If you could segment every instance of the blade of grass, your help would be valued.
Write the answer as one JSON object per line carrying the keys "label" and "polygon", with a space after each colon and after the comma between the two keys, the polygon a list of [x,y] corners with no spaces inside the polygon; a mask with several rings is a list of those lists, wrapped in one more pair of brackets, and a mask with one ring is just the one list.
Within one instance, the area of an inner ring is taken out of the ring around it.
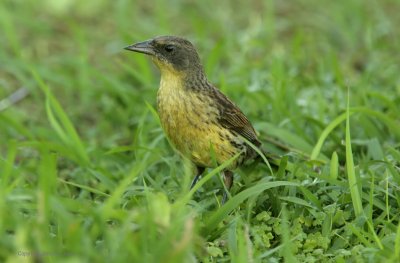
{"label": "blade of grass", "polygon": [[65,145],[69,147],[72,151],[76,153],[77,157],[77,161],[85,165],[89,165],[90,161],[83,144],[77,132],[72,123],[60,104],[51,92],[48,86],[44,82],[40,76],[32,69],[31,73],[46,97],[46,110],[51,125]]}
{"label": "blade of grass", "polygon": [[353,157],[351,142],[350,129],[350,113],[349,106],[350,102],[349,95],[348,91],[347,105],[346,118],[346,137],[345,141],[346,149],[346,168],[348,177],[349,187],[351,195],[353,205],[356,217],[358,217],[363,214],[363,210],[361,198],[361,195],[359,191],[357,179],[355,172]]}
{"label": "blade of grass", "polygon": [[76,183],[69,181],[64,180],[60,178],[58,178],[59,181],[66,184],[71,185],[78,188],[86,190],[90,192],[104,196],[105,196],[109,197],[110,195],[108,194],[91,187]]}
{"label": "blade of grass", "polygon": [[336,152],[337,151],[334,151],[331,158],[330,167],[330,177],[332,180],[336,180],[338,176],[338,171],[339,167],[338,156]]}
{"label": "blade of grass", "polygon": [[396,258],[400,258],[400,221],[397,228],[397,229],[395,241],[395,251],[394,251]]}
{"label": "blade of grass", "polygon": [[367,219],[372,221],[373,217],[373,213],[374,209],[373,210],[374,203],[375,179],[375,173],[372,171],[369,172],[369,173],[371,180],[370,185],[369,202],[369,211]]}
{"label": "blade of grass", "polygon": [[315,210],[315,207],[309,204],[309,203],[304,200],[294,196],[282,196],[284,197],[279,197],[280,200],[282,200],[296,204],[297,204],[301,206],[305,206],[310,208],[314,208]]}
{"label": "blade of grass", "polygon": [[305,187],[304,186],[300,186],[299,188],[302,192],[304,196],[310,200],[318,209],[322,211],[323,210],[322,207],[321,202],[319,201],[317,196],[316,196],[309,190]]}
{"label": "blade of grass", "polygon": [[312,160],[316,159],[320,154],[323,144],[327,138],[330,133],[341,123],[347,118],[347,113],[343,113],[337,117],[324,129],[319,138],[317,142],[317,143],[312,150],[312,152],[310,158]]}
{"label": "blade of grass", "polygon": [[386,208],[387,220],[389,222],[391,222],[390,215],[389,195],[389,171],[390,170],[386,169],[384,175],[385,173],[385,204]]}
{"label": "blade of grass", "polygon": [[367,221],[366,221],[371,233],[372,233],[373,237],[377,244],[379,248],[379,249],[383,250],[384,248],[384,246],[383,246],[381,241],[377,235],[374,229],[372,224],[371,224],[368,219]]}
{"label": "blade of grass", "polygon": [[281,219],[282,227],[282,237],[283,251],[282,249],[284,261],[289,263],[294,262],[298,262],[296,258],[294,256],[292,250],[292,244],[290,236],[290,228],[288,222],[288,217],[287,213],[286,206],[283,206],[282,213],[282,221]]}
{"label": "blade of grass", "polygon": [[252,257],[251,249],[249,249],[248,242],[248,234],[247,229],[239,217],[229,226],[228,233],[228,245],[230,257],[234,263],[248,262]]}

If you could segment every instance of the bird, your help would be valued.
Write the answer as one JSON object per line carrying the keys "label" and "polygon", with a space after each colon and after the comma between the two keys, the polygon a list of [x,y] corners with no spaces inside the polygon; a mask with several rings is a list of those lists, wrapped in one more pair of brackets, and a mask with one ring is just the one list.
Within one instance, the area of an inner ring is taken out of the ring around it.
{"label": "bird", "polygon": [[[124,49],[149,55],[161,73],[160,85],[157,94],[157,109],[161,124],[166,135],[175,148],[195,165],[197,172],[191,184],[191,189],[197,183],[206,168],[211,168],[221,164],[238,155],[223,171],[223,181],[227,190],[231,189],[233,182],[233,170],[241,166],[248,160],[254,159],[259,155],[254,147],[261,149],[261,143],[254,128],[249,120],[238,106],[209,81],[206,75],[197,50],[191,42],[185,38],[176,36],[158,36],[148,40],[130,45]],[[222,205],[227,199],[227,192],[223,192]]]}

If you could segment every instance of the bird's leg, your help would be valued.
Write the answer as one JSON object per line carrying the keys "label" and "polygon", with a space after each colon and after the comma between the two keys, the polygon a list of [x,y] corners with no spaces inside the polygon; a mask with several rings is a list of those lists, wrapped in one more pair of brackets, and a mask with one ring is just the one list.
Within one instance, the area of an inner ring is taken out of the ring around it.
{"label": "bird's leg", "polygon": [[201,176],[205,169],[205,167],[196,166],[197,172],[197,173],[191,184],[190,189],[192,189],[199,180]]}
{"label": "bird's leg", "polygon": [[233,172],[225,169],[223,177],[224,181],[224,184],[226,188],[226,191],[224,191],[223,200],[222,198],[222,203],[223,205],[226,201],[228,196],[227,197],[227,193],[228,190],[229,191],[232,186],[233,182]]}

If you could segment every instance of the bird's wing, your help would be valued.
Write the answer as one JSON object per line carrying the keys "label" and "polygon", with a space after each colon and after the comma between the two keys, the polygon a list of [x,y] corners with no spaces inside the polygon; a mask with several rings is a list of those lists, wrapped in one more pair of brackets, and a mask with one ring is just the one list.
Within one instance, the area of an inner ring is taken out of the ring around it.
{"label": "bird's wing", "polygon": [[216,99],[219,110],[220,115],[219,117],[219,121],[223,127],[233,131],[248,140],[252,143],[257,146],[262,145],[258,139],[254,129],[250,122],[240,109],[230,100],[221,92],[217,89],[214,89],[214,98]]}

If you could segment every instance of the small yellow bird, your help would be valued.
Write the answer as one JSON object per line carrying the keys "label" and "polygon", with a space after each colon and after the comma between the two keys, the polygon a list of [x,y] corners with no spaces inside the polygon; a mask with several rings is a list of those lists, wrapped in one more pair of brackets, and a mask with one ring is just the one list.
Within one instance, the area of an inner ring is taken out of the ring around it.
{"label": "small yellow bird", "polygon": [[[184,38],[173,36],[160,36],[149,40],[131,45],[124,49],[149,55],[161,72],[161,80],[157,98],[158,112],[162,126],[167,136],[181,154],[190,159],[197,166],[197,174],[194,179],[191,187],[193,187],[207,167],[213,167],[215,163],[220,164],[239,154],[238,158],[224,171],[224,183],[227,189],[231,188],[233,181],[233,175],[232,170],[243,164],[247,160],[255,158],[259,154],[245,141],[247,140],[259,148],[261,144],[252,125],[239,108],[218,89],[209,82],[206,76],[198,54],[192,43]],[[225,191],[222,203],[224,203],[227,196]],[[215,152],[215,158],[212,157],[211,152]]]}

